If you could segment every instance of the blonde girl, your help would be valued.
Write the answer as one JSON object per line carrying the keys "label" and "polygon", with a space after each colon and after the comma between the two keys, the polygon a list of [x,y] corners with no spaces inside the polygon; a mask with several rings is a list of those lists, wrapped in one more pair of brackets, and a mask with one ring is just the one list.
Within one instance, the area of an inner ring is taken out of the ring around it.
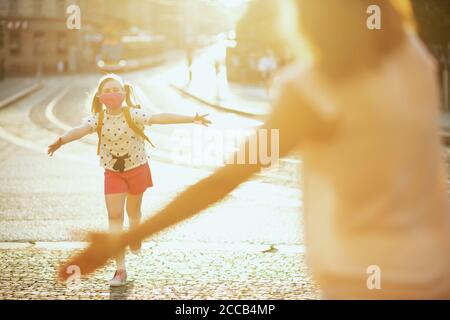
{"label": "blonde girl", "polygon": [[[145,140],[150,141],[144,133],[144,126],[155,124],[168,124],[199,123],[207,126],[210,122],[205,115],[186,116],[168,113],[154,114],[140,108],[134,104],[133,90],[129,84],[125,84],[119,76],[112,74],[108,74],[101,78],[92,102],[92,114],[86,118],[82,125],[67,132],[47,148],[50,156],[63,145],[80,139],[86,135],[97,132],[99,139],[97,151],[101,165],[104,169],[104,191],[109,220],[110,232],[117,233],[123,230],[125,204],[131,229],[139,224],[141,217],[141,207],[143,195],[146,189],[153,186],[151,173],[144,144]],[[110,284],[112,286],[120,286],[126,284],[127,276],[125,261],[125,252],[123,251],[116,256],[116,270]],[[130,243],[130,248],[134,253],[138,252],[141,246],[141,240]]]}
{"label": "blonde girl", "polygon": [[[298,30],[311,52],[313,60],[307,65],[303,59],[289,66],[279,77],[279,93],[275,95],[273,112],[263,126],[265,130],[279,129],[279,154],[282,158],[294,149],[302,153],[301,179],[303,188],[302,201],[306,253],[310,271],[324,298],[331,299],[450,299],[450,213],[447,182],[448,174],[440,138],[440,97],[437,65],[412,26],[409,1],[391,0],[297,0]],[[192,216],[223,198],[240,184],[262,169],[263,163],[242,165],[230,163],[179,195],[170,204],[137,227],[119,236],[108,234],[91,236],[92,243],[84,252],[61,267],[61,272],[71,265],[79,266],[82,274],[89,274],[129,243],[148,237]],[[378,4],[382,12],[383,26],[379,31],[366,28],[367,7]],[[241,148],[247,151],[252,140],[248,140]]]}

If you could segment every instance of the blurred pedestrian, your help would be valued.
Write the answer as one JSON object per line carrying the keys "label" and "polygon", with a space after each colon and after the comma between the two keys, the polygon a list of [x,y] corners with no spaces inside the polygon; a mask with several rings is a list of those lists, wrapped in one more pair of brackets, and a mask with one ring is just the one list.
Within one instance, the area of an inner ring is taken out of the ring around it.
{"label": "blurred pedestrian", "polygon": [[222,97],[221,96],[221,91],[222,81],[221,76],[222,66],[222,62],[218,59],[217,58],[214,62],[215,84],[216,82],[216,101],[220,101]]}
{"label": "blurred pedestrian", "polygon": [[[279,130],[281,158],[296,148],[301,151],[303,159],[302,177],[304,222],[307,260],[314,279],[319,286],[324,298],[332,299],[339,298],[450,298],[450,216],[447,192],[447,175],[439,133],[439,88],[436,64],[414,30],[407,1],[391,0],[297,0],[300,33],[307,42],[313,58],[309,64],[296,63],[286,68],[281,77],[279,92],[274,102],[274,111],[262,128]],[[221,200],[237,186],[262,169],[260,164],[229,164],[177,196],[170,204],[136,228],[122,235],[94,234],[89,247],[61,268],[61,275],[67,278],[65,268],[72,264],[79,265],[83,274],[92,272],[131,242],[145,238],[193,216],[210,205]],[[376,3],[383,14],[383,28],[377,31],[366,28],[367,8]],[[247,149],[248,141],[242,148]]]}
{"label": "blurred pedestrian", "polygon": [[264,85],[266,90],[266,94],[269,95],[269,92],[271,80],[276,71],[278,67],[277,59],[272,50],[268,49],[263,56],[259,59],[258,64],[258,69],[263,80]]}
{"label": "blurred pedestrian", "polygon": [[188,84],[189,86],[192,82],[193,78],[193,48],[189,47],[186,50],[187,58],[188,76]]}
{"label": "blurred pedestrian", "polygon": [[65,69],[64,62],[64,60],[60,59],[57,64],[57,69],[58,73],[64,73]]}
{"label": "blurred pedestrian", "polygon": [[[109,74],[101,78],[92,101],[92,114],[86,118],[82,125],[67,132],[50,145],[48,151],[50,156],[63,145],[80,139],[88,134],[97,132],[99,139],[97,153],[100,157],[100,164],[105,170],[104,192],[106,205],[108,212],[110,232],[117,233],[123,230],[125,201],[131,229],[138,226],[141,216],[141,206],[143,194],[146,189],[153,186],[152,178],[144,145],[144,140],[150,141],[144,132],[144,126],[158,124],[198,123],[206,125],[210,122],[204,116],[187,116],[168,113],[156,114],[141,109],[136,105],[131,85],[127,84],[117,75]],[[126,283],[127,276],[125,264],[125,254],[123,250],[116,255],[116,270],[114,276],[110,282],[110,286],[120,286]],[[141,249],[141,241],[137,239],[130,246],[131,250],[136,253]]]}

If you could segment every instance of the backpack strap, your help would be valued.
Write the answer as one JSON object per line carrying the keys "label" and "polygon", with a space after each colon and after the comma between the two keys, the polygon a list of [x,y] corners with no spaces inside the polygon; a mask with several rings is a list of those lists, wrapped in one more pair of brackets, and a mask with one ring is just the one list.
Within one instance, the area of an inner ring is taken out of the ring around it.
{"label": "backpack strap", "polygon": [[98,113],[97,128],[98,141],[97,154],[98,156],[100,153],[101,142],[102,132],[103,120],[104,116],[104,112],[103,110]]}
{"label": "backpack strap", "polygon": [[155,146],[141,128],[139,128],[133,120],[131,116],[130,109],[130,107],[124,107],[123,110],[125,118],[129,127],[133,130],[136,135],[142,138],[148,142],[149,142],[152,147],[156,147]]}

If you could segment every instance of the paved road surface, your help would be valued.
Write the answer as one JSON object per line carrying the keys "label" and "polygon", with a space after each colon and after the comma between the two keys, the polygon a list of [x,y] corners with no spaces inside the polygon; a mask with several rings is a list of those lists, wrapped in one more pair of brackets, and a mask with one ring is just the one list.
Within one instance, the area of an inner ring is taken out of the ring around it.
{"label": "paved road surface", "polygon": [[[103,230],[107,228],[107,218],[103,195],[103,172],[98,163],[95,152],[96,139],[94,135],[64,147],[52,158],[46,157],[46,146],[67,128],[79,124],[87,113],[87,97],[98,81],[97,74],[66,77],[49,77],[44,83],[44,88],[30,96],[0,111],[0,263],[0,298],[197,298],[316,298],[317,291],[307,274],[303,256],[303,244],[299,211],[301,207],[301,194],[297,188],[297,169],[295,157],[281,163],[281,168],[263,173],[240,187],[224,200],[198,216],[149,240],[145,244],[140,256],[130,256],[128,262],[131,281],[127,288],[110,291],[106,281],[112,274],[112,265],[100,271],[93,277],[83,280],[79,288],[72,290],[54,281],[54,266],[81,246],[76,243],[83,239],[78,230]],[[182,63],[174,63],[157,68],[125,74],[126,80],[136,85],[136,91],[143,106],[153,112],[208,113],[215,124],[208,130],[228,130],[232,128],[250,128],[260,124],[253,120],[214,110],[178,95],[168,84],[181,72]],[[183,189],[209,174],[215,167],[211,165],[182,165],[174,163],[172,153],[175,141],[172,133],[181,126],[153,126],[147,130],[158,147],[149,151],[155,187],[146,193],[143,205],[144,217],[155,213]],[[262,253],[271,245],[276,245],[278,252]],[[183,126],[185,132],[194,134],[195,126]]]}

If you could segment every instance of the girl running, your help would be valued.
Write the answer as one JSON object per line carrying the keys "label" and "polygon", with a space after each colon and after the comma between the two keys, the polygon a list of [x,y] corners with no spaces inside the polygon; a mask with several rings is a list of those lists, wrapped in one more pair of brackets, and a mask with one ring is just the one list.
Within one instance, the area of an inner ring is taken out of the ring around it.
{"label": "girl running", "polygon": [[[152,187],[153,183],[144,144],[145,140],[152,144],[144,132],[144,125],[163,124],[197,123],[207,126],[210,122],[205,115],[186,116],[168,113],[152,114],[139,108],[134,102],[134,97],[132,88],[129,84],[125,84],[119,76],[109,73],[101,78],[92,102],[92,114],[86,118],[82,125],[67,132],[47,148],[50,156],[63,145],[80,139],[90,133],[97,132],[99,139],[97,151],[102,166],[105,170],[104,177],[104,186],[105,200],[108,213],[110,231],[114,233],[120,233],[123,228],[125,203],[129,221],[130,228],[134,228],[139,224],[141,217],[141,206],[143,194],[147,188]],[[125,251],[121,251],[116,257],[116,271],[110,283],[111,286],[120,286],[126,283],[127,276],[125,262]],[[137,253],[141,247],[141,240],[130,243],[131,252]]]}
{"label": "girl running", "polygon": [[[297,0],[295,10],[299,18],[290,30],[298,29],[298,35],[293,40],[307,45],[312,59],[308,64],[303,58],[288,67],[279,75],[272,114],[261,128],[268,130],[279,129],[279,155],[284,158],[290,151],[297,150],[302,154],[301,176],[306,256],[311,273],[324,298],[331,299],[450,299],[450,212],[447,181],[448,173],[440,138],[440,94],[437,64],[415,31],[410,1],[386,0]],[[85,275],[106,263],[107,259],[130,243],[153,235],[196,214],[222,199],[240,184],[262,169],[264,163],[237,164],[230,163],[180,194],[163,209],[136,228],[120,235],[92,234],[90,247],[62,266],[60,276],[68,278],[67,267],[76,264]],[[372,5],[378,5],[383,15],[382,30],[366,29],[367,10]],[[240,147],[245,152],[258,137],[256,133]],[[271,197],[268,191],[260,197]]]}

